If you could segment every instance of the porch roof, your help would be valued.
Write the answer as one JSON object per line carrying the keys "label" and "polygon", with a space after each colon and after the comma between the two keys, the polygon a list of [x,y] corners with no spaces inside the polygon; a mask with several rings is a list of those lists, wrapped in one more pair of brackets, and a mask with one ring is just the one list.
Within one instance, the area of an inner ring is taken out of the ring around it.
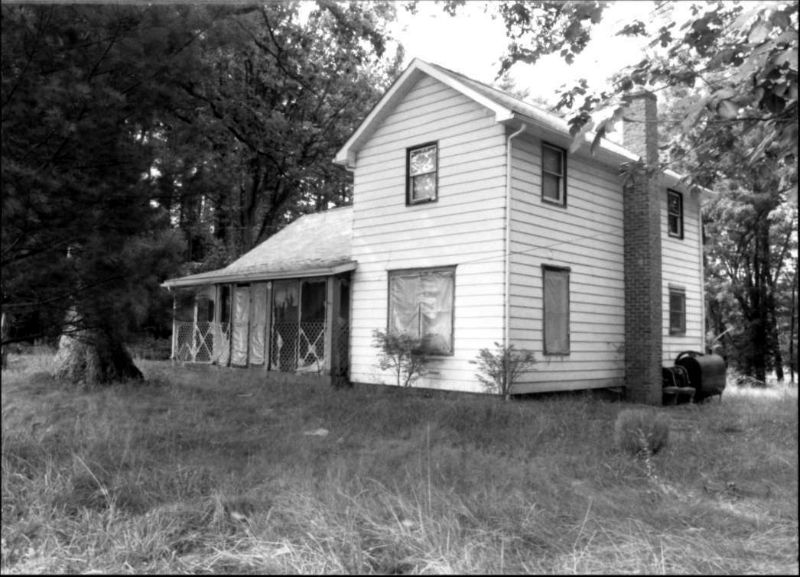
{"label": "porch roof", "polygon": [[353,212],[351,207],[343,207],[302,216],[224,268],[167,280],[161,285],[170,288],[236,282],[241,282],[329,275],[355,269],[357,264],[352,259],[351,247]]}

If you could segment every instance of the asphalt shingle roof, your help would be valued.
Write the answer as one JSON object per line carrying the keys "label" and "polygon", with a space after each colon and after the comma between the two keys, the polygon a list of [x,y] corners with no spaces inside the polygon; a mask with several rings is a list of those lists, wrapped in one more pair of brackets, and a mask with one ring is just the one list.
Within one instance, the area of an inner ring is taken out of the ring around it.
{"label": "asphalt shingle roof", "polygon": [[351,256],[352,225],[353,215],[352,207],[343,207],[302,216],[266,240],[243,255],[225,268],[165,281],[164,286],[171,287],[218,283],[269,279],[320,275],[353,268],[355,264]]}

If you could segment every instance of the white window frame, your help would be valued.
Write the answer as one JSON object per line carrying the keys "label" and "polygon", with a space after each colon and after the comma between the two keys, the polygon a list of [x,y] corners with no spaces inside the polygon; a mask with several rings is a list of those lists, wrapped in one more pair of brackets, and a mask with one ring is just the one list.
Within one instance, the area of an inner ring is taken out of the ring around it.
{"label": "white window frame", "polygon": [[[678,239],[683,239],[684,235],[683,196],[680,192],[669,189],[667,191],[667,227],[669,236]],[[678,201],[678,209],[676,213],[671,210],[671,200],[674,196]],[[674,217],[677,226],[677,230],[673,230],[672,222]]]}
{"label": "white window frame", "polygon": [[[567,167],[567,157],[566,150],[557,146],[542,141],[541,150],[541,177],[542,181],[541,186],[541,197],[542,201],[557,206],[566,207],[567,201],[566,187]],[[544,160],[545,150],[552,151],[559,155],[561,173],[556,173],[545,169],[545,164]],[[558,198],[545,197],[545,175],[552,176],[558,178]]]}
{"label": "white window frame", "polygon": [[[684,287],[676,286],[669,286],[668,289],[669,300],[668,305],[668,325],[670,335],[681,336],[686,334],[686,291]],[[673,309],[673,296],[681,298],[681,306],[680,310]],[[673,324],[673,318],[679,314],[680,324]]]}
{"label": "white window frame", "polygon": [[[423,144],[408,148],[406,154],[406,205],[415,205],[430,202],[434,202],[438,200],[438,181],[439,159],[438,142],[428,142]],[[433,148],[435,155],[435,160],[433,170],[412,174],[412,164],[411,160],[414,153]],[[414,178],[433,174],[434,186],[433,194],[427,197],[414,198]]]}

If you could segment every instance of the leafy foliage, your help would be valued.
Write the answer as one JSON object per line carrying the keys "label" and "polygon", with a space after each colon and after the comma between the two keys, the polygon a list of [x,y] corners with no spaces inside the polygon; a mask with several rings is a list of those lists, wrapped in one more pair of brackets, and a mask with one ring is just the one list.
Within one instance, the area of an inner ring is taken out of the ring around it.
{"label": "leafy foliage", "polygon": [[510,398],[511,390],[521,375],[532,370],[536,361],[533,352],[525,349],[519,350],[513,345],[505,347],[495,342],[495,350],[491,352],[489,348],[480,349],[477,359],[469,362],[477,365],[480,372],[476,376],[488,392],[493,392],[504,397],[506,400]]}
{"label": "leafy foliage", "polygon": [[[191,230],[203,247],[193,260],[202,261],[216,250],[227,261],[256,245],[300,215],[351,202],[351,180],[344,168],[331,164],[331,158],[379,96],[380,90],[395,74],[403,53],[384,63],[385,43],[384,22],[392,17],[395,7],[389,3],[346,4],[320,0],[304,20],[300,14],[300,4],[287,2],[245,6],[206,16],[209,22],[208,32],[196,43],[198,66],[173,79],[185,99],[184,107],[170,119],[162,136],[167,153],[157,167],[171,179],[173,194],[164,204],[180,211],[182,229]],[[211,261],[201,268],[212,268],[220,263]]]}
{"label": "leafy foliage", "polygon": [[[610,90],[592,90],[585,78],[562,92],[558,106],[574,110],[569,122],[573,141],[570,151],[575,153],[593,130],[592,152],[625,116],[631,94],[646,90],[663,93],[672,113],[672,120],[660,118],[660,130],[670,138],[661,158],[688,176],[685,182],[719,190],[722,195],[705,209],[707,285],[712,341],[726,335],[727,357],[742,366],[738,368],[764,382],[764,372],[773,367],[782,377],[783,351],[795,362],[796,260],[792,268],[791,256],[796,247],[797,165],[798,128],[798,2],[729,3],[725,2],[694,2],[690,8],[692,17],[679,26],[666,18],[622,23],[619,35],[648,37],[648,52],[638,63],[616,74]],[[534,63],[544,54],[559,53],[568,63],[587,46],[592,27],[604,14],[602,6],[508,0],[498,9],[512,40],[497,73],[502,76],[515,62]],[[649,167],[637,162],[622,168],[624,175],[664,169],[664,162]],[[593,114],[601,108],[610,111],[595,124]],[[659,3],[656,11],[670,11],[672,3]],[[461,3],[449,2],[451,12]]]}
{"label": "leafy foliage", "polygon": [[[797,121],[798,77],[798,3],[763,3],[748,5],[710,2],[692,7],[694,17],[675,32],[673,22],[652,33],[651,48],[659,45],[666,50],[664,55],[656,58],[649,57],[615,76],[615,88],[623,94],[644,88],[685,87],[693,89],[694,94],[682,125],[686,131],[704,120],[715,122],[744,122],[747,130],[752,130],[756,125],[747,121],[759,120],[761,136],[746,159],[749,163],[757,162],[772,144],[790,161],[796,157],[798,133]],[[610,94],[601,94],[583,102],[586,109],[593,109],[597,103],[614,103]],[[626,34],[643,34],[644,28],[635,26],[622,31]],[[598,134],[604,133],[608,125],[598,126]]]}
{"label": "leafy foliage", "polygon": [[63,333],[66,311],[73,307],[79,312],[68,325],[76,329],[89,328],[120,336],[146,319],[164,276],[176,268],[180,238],[169,231],[168,213],[149,202],[153,183],[148,176],[154,153],[148,137],[164,94],[162,84],[170,72],[170,55],[178,53],[186,38],[158,33],[156,13],[145,7],[3,6],[2,17],[2,191],[2,279],[3,309],[20,317],[37,317],[29,332],[15,338],[26,338]]}
{"label": "leafy foliage", "polygon": [[[555,1],[551,0],[539,1],[506,0],[485,4],[495,7],[505,24],[508,43],[505,54],[500,63],[498,79],[507,73],[513,65],[519,62],[534,64],[543,56],[557,52],[569,65],[586,46],[591,38],[591,25],[600,22],[604,10],[607,6],[607,2],[598,0],[584,1]],[[456,15],[461,7],[465,5],[465,0],[442,0],[443,10],[452,16]],[[416,6],[416,0],[408,3],[409,9],[413,12]]]}
{"label": "leafy foliage", "polygon": [[[674,20],[656,29],[652,23],[635,21],[623,24],[618,35],[650,37],[649,48],[654,51],[632,67],[616,74],[612,91],[593,91],[584,79],[562,93],[560,106],[571,108],[580,101],[579,107],[569,122],[577,144],[591,128],[591,114],[598,109],[607,107],[618,121],[621,116],[627,94],[644,89],[661,90],[667,87],[690,87],[698,95],[687,112],[683,128],[692,126],[704,118],[734,122],[756,117],[767,127],[749,160],[757,159],[772,142],[786,155],[794,155],[797,144],[798,54],[798,3],[749,3],[697,2],[692,5],[692,18],[677,30]],[[606,4],[601,2],[562,2],[507,0],[497,4],[499,14],[505,22],[509,43],[498,70],[500,77],[518,62],[532,64],[545,55],[557,53],[569,64],[586,47],[591,37],[592,27],[602,19]],[[613,122],[604,120],[595,128],[599,139],[613,129]],[[444,4],[449,13],[454,14],[463,2],[452,0]]]}
{"label": "leafy foliage", "polygon": [[[716,195],[703,206],[707,306],[709,341],[740,371],[764,383],[766,370],[774,370],[782,380],[784,359],[793,359],[791,304],[791,276],[796,269],[797,231],[797,205],[789,200],[797,191],[796,163],[786,157],[778,143],[772,142],[756,160],[750,155],[771,129],[758,119],[734,122],[705,120],[674,135],[669,160],[680,169],[690,174],[694,183],[716,189]],[[671,116],[681,117],[689,105],[685,99],[679,99],[665,111]]]}
{"label": "leafy foliage", "polygon": [[379,366],[381,370],[391,370],[395,376],[397,385],[407,387],[413,385],[416,381],[427,373],[427,366],[429,358],[426,352],[423,340],[410,335],[396,332],[375,330],[373,334],[374,344],[379,350]]}
{"label": "leafy foliage", "polygon": [[[2,6],[2,172],[3,182],[2,271],[3,310],[17,313],[16,338],[33,338],[45,331],[53,337],[67,330],[96,329],[123,338],[127,332],[169,321],[169,298],[158,285],[167,277],[222,266],[299,215],[350,202],[349,175],[329,161],[400,64],[402,53],[387,61],[384,24],[395,12],[392,3],[349,4],[320,0],[303,16],[298,1],[258,5]],[[74,307],[77,312],[67,327],[64,313]],[[28,316],[31,330],[19,329]]]}

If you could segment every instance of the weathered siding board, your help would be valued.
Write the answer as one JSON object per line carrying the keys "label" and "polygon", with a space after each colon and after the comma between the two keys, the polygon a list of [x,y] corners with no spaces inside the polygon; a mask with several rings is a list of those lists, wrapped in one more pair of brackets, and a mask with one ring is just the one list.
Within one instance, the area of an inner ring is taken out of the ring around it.
{"label": "weathered siding board", "polygon": [[[662,241],[663,325],[664,329],[663,344],[663,365],[672,366],[679,352],[690,350],[704,352],[704,306],[703,267],[701,251],[701,223],[698,194],[683,193],[683,207],[684,239],[669,236],[667,222],[667,193],[665,187],[660,201],[662,216],[661,223]],[[669,286],[684,288],[686,297],[686,335],[669,335]]]}
{"label": "weathered siding board", "polygon": [[[477,139],[475,146],[485,146],[486,143],[480,141],[483,130],[475,128],[475,124],[470,125],[450,125],[438,131],[436,135],[437,139],[451,139],[456,147],[460,144],[473,138]],[[367,150],[361,150],[358,154],[358,158],[367,160],[371,163],[394,160],[395,148],[393,144],[393,139],[389,138],[383,146],[376,146]],[[365,176],[376,172],[380,172],[380,166],[366,166],[364,172]]]}
{"label": "weathered siding board", "polygon": [[[377,369],[377,350],[373,345],[373,329],[386,329],[388,298],[388,270],[455,265],[454,355],[435,359],[430,367],[434,372],[417,385],[479,392],[483,390],[475,376],[475,366],[469,363],[480,349],[502,339],[503,315],[503,255],[505,174],[505,133],[489,111],[431,77],[423,77],[402,99],[359,151],[354,172],[354,215],[353,258],[359,263],[353,279],[351,339],[351,377],[354,381],[393,384],[392,376]],[[431,141],[439,143],[438,202],[414,206],[405,206],[406,148]]]}
{"label": "weathered siding board", "polygon": [[468,129],[464,126],[458,126],[462,123],[479,122],[485,119],[493,123],[493,115],[459,94],[461,100],[451,106],[444,106],[421,111],[417,116],[406,118],[394,125],[385,124],[378,128],[372,137],[376,146],[387,145],[396,140],[402,140],[417,127],[417,123],[422,122],[426,129],[428,137],[432,140],[456,136]]}
{"label": "weathered siding board", "polygon": [[[621,184],[613,171],[587,158],[567,155],[567,208],[550,205],[541,201],[541,140],[534,134],[525,134],[513,141],[512,160],[512,205],[513,209],[511,243],[511,340],[517,346],[534,350],[537,359],[536,370],[523,377],[517,391],[522,392],[538,392],[621,385],[623,376],[624,308],[622,212]],[[570,267],[570,354],[566,356],[543,355],[542,265]]]}

